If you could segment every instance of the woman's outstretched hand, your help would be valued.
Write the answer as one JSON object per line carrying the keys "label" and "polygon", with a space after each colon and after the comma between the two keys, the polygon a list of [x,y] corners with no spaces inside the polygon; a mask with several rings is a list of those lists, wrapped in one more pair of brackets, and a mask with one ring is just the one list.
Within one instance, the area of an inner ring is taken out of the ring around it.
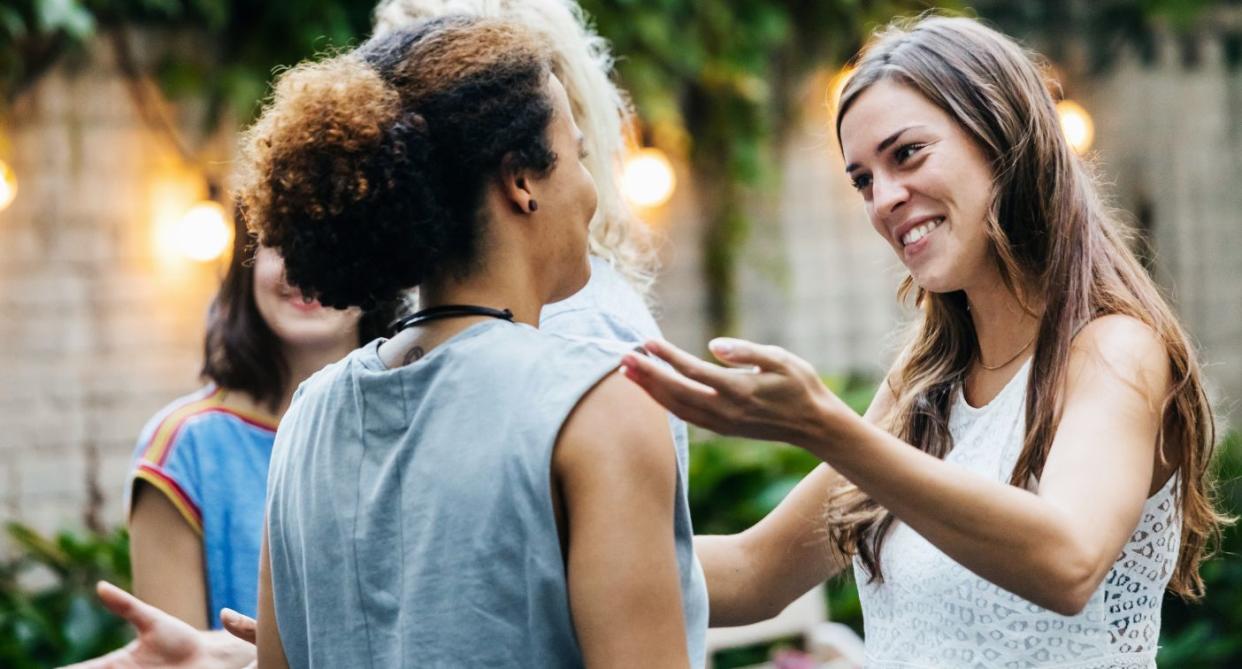
{"label": "woman's outstretched hand", "polygon": [[211,632],[199,630],[162,610],[146,603],[129,593],[109,583],[100,581],[96,589],[101,601],[112,612],[127,621],[135,630],[136,638],[126,646],[104,656],[64,668],[69,669],[238,669],[252,666],[256,656],[255,646],[220,631]]}
{"label": "woman's outstretched hand", "polygon": [[648,352],[668,363],[671,370],[638,353],[626,354],[622,363],[627,377],[639,385],[657,401],[682,419],[718,433],[785,442],[805,447],[822,442],[829,437],[833,423],[845,412],[854,413],[824,385],[810,364],[781,348],[728,338],[718,338],[709,343],[709,349],[726,367],[705,362],[667,342],[654,340],[643,345]]}

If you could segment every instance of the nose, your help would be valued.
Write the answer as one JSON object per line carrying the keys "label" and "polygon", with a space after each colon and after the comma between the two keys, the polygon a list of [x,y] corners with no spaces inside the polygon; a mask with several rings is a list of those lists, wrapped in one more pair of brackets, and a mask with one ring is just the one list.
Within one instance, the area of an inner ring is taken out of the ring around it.
{"label": "nose", "polygon": [[872,191],[873,205],[877,215],[884,217],[893,213],[909,200],[909,191],[900,178],[895,178],[891,176],[877,174],[873,176]]}

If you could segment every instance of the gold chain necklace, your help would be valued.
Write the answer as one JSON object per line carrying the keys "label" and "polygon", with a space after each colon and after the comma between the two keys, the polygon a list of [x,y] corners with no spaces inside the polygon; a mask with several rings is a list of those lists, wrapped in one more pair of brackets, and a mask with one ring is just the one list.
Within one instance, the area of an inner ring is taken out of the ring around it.
{"label": "gold chain necklace", "polygon": [[995,366],[989,366],[983,363],[981,350],[977,348],[977,361],[980,367],[987,371],[995,371],[1003,368],[1011,363],[1019,357],[1036,339],[1037,334],[1025,343],[1021,348],[1005,361]]}

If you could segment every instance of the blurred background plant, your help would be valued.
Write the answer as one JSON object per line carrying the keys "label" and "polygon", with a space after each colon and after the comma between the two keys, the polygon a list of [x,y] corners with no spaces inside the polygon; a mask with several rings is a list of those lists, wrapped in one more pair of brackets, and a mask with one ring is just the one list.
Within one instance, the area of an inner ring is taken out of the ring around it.
{"label": "blurred background plant", "polygon": [[[1207,595],[1201,603],[1189,604],[1173,596],[1167,596],[1162,612],[1161,647],[1158,662],[1160,666],[1193,668],[1242,667],[1242,558],[1242,526],[1235,524],[1225,530],[1216,556],[1202,567]],[[1221,510],[1236,517],[1242,515],[1242,432],[1234,430],[1227,433],[1218,448],[1217,467],[1221,483],[1219,496]]]}
{"label": "blurred background plant", "polygon": [[122,645],[132,637],[127,625],[103,608],[95,595],[94,586],[98,580],[105,579],[129,589],[130,569],[127,532],[122,528],[106,533],[63,531],[53,538],[44,537],[17,522],[6,526],[9,539],[17,550],[12,557],[0,561],[0,666],[10,669],[39,669],[67,664],[98,656]]}

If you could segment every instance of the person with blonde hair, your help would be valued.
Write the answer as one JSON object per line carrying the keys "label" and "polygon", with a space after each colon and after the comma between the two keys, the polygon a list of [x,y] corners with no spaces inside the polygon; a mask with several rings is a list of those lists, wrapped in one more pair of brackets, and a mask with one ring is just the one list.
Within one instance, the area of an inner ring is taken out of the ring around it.
{"label": "person with blonde hair", "polygon": [[824,461],[768,517],[742,534],[697,540],[711,593],[712,624],[736,624],[771,616],[799,594],[853,563],[863,609],[868,667],[1154,667],[1165,590],[1193,600],[1204,595],[1198,568],[1224,519],[1214,508],[1209,460],[1214,446],[1213,418],[1191,340],[1127,243],[1127,230],[1103,201],[1097,181],[1063,136],[1048,85],[1035,58],[1009,38],[973,19],[931,16],[878,32],[861,53],[836,110],[836,130],[848,172],[872,225],[909,272],[900,290],[919,308],[912,331],[864,417],[859,417],[825,387],[809,364],[780,348],[731,339],[714,339],[709,348],[732,369],[711,365],[657,340],[646,346],[675,372],[634,354],[625,359],[629,376],[674,413],[712,430],[803,446]]}

